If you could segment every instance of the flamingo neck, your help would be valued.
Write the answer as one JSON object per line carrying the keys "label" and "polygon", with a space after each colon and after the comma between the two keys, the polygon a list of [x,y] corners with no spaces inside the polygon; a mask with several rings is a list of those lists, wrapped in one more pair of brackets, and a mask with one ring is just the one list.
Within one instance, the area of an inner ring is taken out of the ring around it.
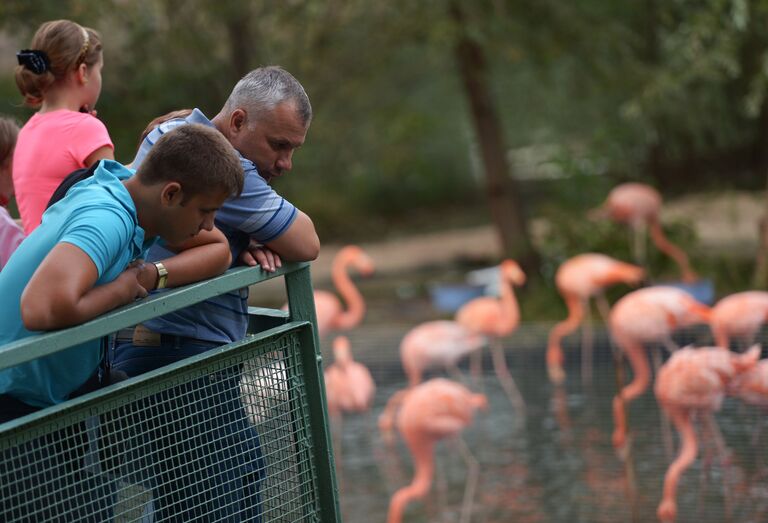
{"label": "flamingo neck", "polygon": [[692,269],[688,257],[684,251],[667,239],[662,229],[659,218],[655,218],[650,221],[650,234],[653,242],[659,250],[674,260],[680,269],[682,274],[682,280],[688,283],[698,280],[697,274]]}
{"label": "flamingo neck", "polygon": [[365,304],[362,296],[348,274],[349,260],[341,259],[334,263],[332,270],[332,279],[335,287],[345,303],[346,307],[337,317],[335,321],[336,328],[341,330],[350,329],[361,322],[365,314]]}
{"label": "flamingo neck", "polygon": [[617,337],[617,342],[625,354],[626,354],[633,372],[633,380],[621,390],[621,396],[624,401],[632,401],[644,392],[650,384],[651,374],[645,347],[639,342],[632,340],[627,340],[623,342],[620,337]]}
{"label": "flamingo neck", "polygon": [[572,294],[566,294],[564,297],[568,310],[568,317],[554,326],[549,335],[546,356],[546,363],[549,376],[551,381],[555,383],[561,383],[565,377],[563,370],[564,358],[561,343],[562,338],[577,329],[584,317],[584,304],[581,298]]}
{"label": "flamingo neck", "polygon": [[340,368],[345,369],[354,361],[352,357],[350,349],[335,347],[333,353],[334,351],[334,363],[338,365]]}
{"label": "flamingo neck", "polygon": [[573,294],[568,294],[564,297],[568,311],[568,317],[555,325],[550,334],[548,343],[551,348],[553,346],[560,347],[561,339],[575,330],[576,330],[584,318],[585,312],[585,305],[583,299]]}
{"label": "flamingo neck", "polygon": [[680,477],[696,458],[698,450],[694,429],[689,410],[669,409],[670,416],[681,437],[681,447],[678,455],[667,471],[665,476],[662,500],[657,511],[660,521],[674,521],[677,512],[676,495],[677,487]]}
{"label": "flamingo neck", "polygon": [[511,333],[519,323],[520,317],[520,312],[519,305],[516,298],[513,287],[513,282],[508,279],[502,279],[500,290],[500,300],[503,320],[498,326],[498,330],[504,332]]}
{"label": "flamingo neck", "polygon": [[411,484],[398,490],[392,497],[389,508],[387,523],[401,523],[403,513],[407,504],[413,500],[423,498],[430,489],[434,471],[434,458],[433,454],[434,444],[430,441],[426,441],[405,435],[414,460],[414,477]]}
{"label": "flamingo neck", "polygon": [[713,338],[714,336],[716,346],[722,349],[730,349],[730,337],[725,327],[719,325],[717,326],[713,326],[711,330],[713,331]]}

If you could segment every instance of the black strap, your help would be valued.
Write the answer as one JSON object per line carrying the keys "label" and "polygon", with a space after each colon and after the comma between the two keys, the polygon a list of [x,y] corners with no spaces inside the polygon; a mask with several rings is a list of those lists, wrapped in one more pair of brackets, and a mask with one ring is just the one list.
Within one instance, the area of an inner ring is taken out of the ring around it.
{"label": "black strap", "polygon": [[94,174],[99,162],[97,161],[89,168],[81,168],[71,172],[71,173],[66,176],[53,193],[46,207],[46,209],[63,198],[71,187],[78,182],[90,177]]}

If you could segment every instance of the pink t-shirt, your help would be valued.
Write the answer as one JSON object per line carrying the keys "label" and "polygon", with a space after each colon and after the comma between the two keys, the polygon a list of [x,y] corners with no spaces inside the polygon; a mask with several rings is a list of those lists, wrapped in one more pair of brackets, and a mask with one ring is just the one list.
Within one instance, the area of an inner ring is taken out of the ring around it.
{"label": "pink t-shirt", "polygon": [[92,115],[63,109],[45,113],[35,113],[19,132],[13,159],[13,179],[16,198],[25,233],[30,234],[40,223],[42,215],[51,196],[63,179],[74,170],[85,167],[84,161],[94,151],[105,146],[114,147],[105,125]]}
{"label": "pink t-shirt", "polygon": [[0,270],[4,267],[11,255],[22,241],[25,236],[22,230],[8,212],[5,207],[0,207]]}

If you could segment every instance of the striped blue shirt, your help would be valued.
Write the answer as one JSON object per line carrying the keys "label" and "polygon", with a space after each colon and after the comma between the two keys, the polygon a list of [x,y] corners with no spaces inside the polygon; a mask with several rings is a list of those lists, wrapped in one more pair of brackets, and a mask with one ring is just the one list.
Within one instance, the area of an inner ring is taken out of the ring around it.
{"label": "striped blue shirt", "polygon": [[[246,248],[251,238],[261,243],[266,243],[277,238],[291,226],[297,215],[296,207],[276,193],[260,175],[255,164],[240,155],[245,177],[244,188],[240,196],[227,199],[216,214],[215,223],[228,239],[235,265],[242,250]],[[157,332],[195,338],[220,343],[227,343],[239,340],[245,336],[248,319],[247,313],[248,289],[244,289],[224,294],[156,319],[143,323],[149,328]],[[213,126],[212,122],[197,108],[187,118],[170,120],[161,124],[149,133],[142,143],[132,165],[135,170],[161,135],[180,125],[195,123]],[[175,254],[157,245],[150,250],[148,260],[157,261],[170,257]]]}

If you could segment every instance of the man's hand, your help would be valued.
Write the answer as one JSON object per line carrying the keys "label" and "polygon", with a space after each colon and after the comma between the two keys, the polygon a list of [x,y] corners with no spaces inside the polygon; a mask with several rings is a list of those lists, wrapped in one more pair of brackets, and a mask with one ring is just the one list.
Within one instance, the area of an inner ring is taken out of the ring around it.
{"label": "man's hand", "polygon": [[264,271],[273,272],[278,268],[282,267],[282,263],[279,255],[252,239],[247,248],[242,251],[238,259],[241,264],[249,266],[254,266],[259,265]]}

